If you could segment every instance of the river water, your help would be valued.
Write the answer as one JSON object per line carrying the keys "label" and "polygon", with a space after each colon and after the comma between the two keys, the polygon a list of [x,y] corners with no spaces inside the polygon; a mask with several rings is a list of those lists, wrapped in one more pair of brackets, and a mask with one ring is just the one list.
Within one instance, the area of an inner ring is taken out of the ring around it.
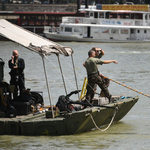
{"label": "river water", "polygon": [[[116,83],[111,82],[109,88],[110,93],[113,95],[119,95],[123,94],[127,96],[139,96],[139,100],[126,116],[122,120],[117,123],[112,125],[107,131],[103,132],[97,130],[75,135],[63,136],[49,136],[51,137],[43,136],[7,136],[9,135],[0,136],[0,149],[18,149],[24,150],[45,149],[43,150],[52,149],[65,149],[63,150],[70,149],[77,150],[84,149],[88,150],[95,149],[110,150],[114,149],[119,150],[126,150],[130,149],[135,150],[150,150],[150,98],[135,92]],[[71,46],[74,51],[74,59],[78,82],[79,89],[82,89],[83,82],[86,75],[86,72],[83,66],[83,62],[87,59],[87,52],[93,47],[100,47],[106,52],[102,59],[103,60],[110,60],[114,59],[118,61],[118,64],[106,64],[99,67],[100,72],[112,79],[146,94],[150,95],[150,44],[130,43],[88,43],[66,42],[64,43],[59,43],[64,46]],[[41,57],[36,53],[32,52],[21,46],[12,42],[0,42],[0,56],[5,62],[4,71],[5,81],[9,82],[9,74],[8,61],[11,57],[12,52],[15,48],[19,51],[20,57],[24,58],[26,66],[25,71],[26,88],[29,88],[34,91],[43,91],[44,101],[45,105],[49,105],[49,101]],[[62,79],[59,71],[58,58],[54,55],[46,57],[45,61],[52,100],[52,104],[55,105],[58,99],[59,95],[65,95],[64,87],[62,83]],[[61,61],[66,83],[67,91],[68,93],[76,89],[75,79],[73,76],[73,70],[71,64],[72,62],[70,57],[59,56]],[[77,97],[73,95],[72,99],[76,99]]]}

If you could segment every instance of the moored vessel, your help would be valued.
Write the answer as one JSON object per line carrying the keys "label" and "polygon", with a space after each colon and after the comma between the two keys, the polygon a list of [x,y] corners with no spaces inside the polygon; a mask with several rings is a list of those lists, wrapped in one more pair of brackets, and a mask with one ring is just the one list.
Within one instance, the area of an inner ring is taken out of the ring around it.
{"label": "moored vessel", "polygon": [[85,11],[85,17],[63,17],[62,22],[59,28],[55,28],[47,26],[45,26],[44,31],[44,35],[48,38],[55,41],[67,41],[88,42],[150,42],[150,20],[149,22],[150,17],[149,6],[147,5],[109,5],[111,6],[103,5],[96,5],[98,6],[92,8],[92,7],[84,9],[80,9],[81,12]]}

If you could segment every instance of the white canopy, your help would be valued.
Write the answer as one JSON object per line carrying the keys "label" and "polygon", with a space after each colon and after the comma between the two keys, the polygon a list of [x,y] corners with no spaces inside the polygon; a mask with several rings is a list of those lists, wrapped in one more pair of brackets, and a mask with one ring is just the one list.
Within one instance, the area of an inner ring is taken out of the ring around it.
{"label": "white canopy", "polygon": [[42,54],[49,55],[53,53],[58,54],[62,54],[66,56],[72,55],[73,51],[70,47],[65,47],[58,44],[40,36],[22,28],[9,22],[4,19],[0,19],[0,35],[13,41],[27,48],[40,54]]}

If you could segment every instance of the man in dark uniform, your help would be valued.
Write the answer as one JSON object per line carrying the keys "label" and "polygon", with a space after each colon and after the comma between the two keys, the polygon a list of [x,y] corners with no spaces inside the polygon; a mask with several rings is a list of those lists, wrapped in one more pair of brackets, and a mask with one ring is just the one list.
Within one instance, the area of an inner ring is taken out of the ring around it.
{"label": "man in dark uniform", "polygon": [[86,69],[88,77],[88,83],[87,88],[86,99],[88,102],[92,102],[92,100],[94,96],[94,87],[96,83],[103,91],[105,95],[109,100],[110,103],[111,100],[111,94],[110,94],[106,85],[103,81],[100,75],[99,74],[98,69],[98,65],[113,63],[117,64],[119,63],[115,60],[105,60],[103,61],[98,58],[95,58],[95,51],[91,50],[88,53],[89,58],[85,61],[84,65]]}
{"label": "man in dark uniform", "polygon": [[25,88],[24,74],[23,70],[24,71],[25,66],[24,59],[20,58],[19,59],[19,54],[17,50],[14,50],[12,56],[10,61],[9,59],[8,65],[9,63],[9,67],[11,70],[9,73],[11,77],[10,82],[11,85],[15,85],[17,91],[15,95],[13,96],[17,96],[18,94],[18,87],[19,85],[20,96],[22,92]]}
{"label": "man in dark uniform", "polygon": [[[95,58],[100,58],[98,59],[102,58],[103,55],[105,55],[104,49],[103,51],[101,48],[94,47],[91,49],[95,51]],[[108,87],[110,83],[110,80],[101,73],[98,74],[101,76],[101,77],[103,81],[106,85]],[[105,95],[102,89],[100,95],[101,97],[105,97]],[[97,88],[97,87],[96,83],[95,86],[95,92]]]}

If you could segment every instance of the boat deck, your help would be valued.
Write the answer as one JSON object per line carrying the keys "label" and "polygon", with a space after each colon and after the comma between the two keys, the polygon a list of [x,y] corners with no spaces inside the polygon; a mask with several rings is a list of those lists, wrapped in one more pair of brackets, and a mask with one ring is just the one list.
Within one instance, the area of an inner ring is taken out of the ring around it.
{"label": "boat deck", "polygon": [[1,130],[0,131],[0,135],[64,135],[75,134],[85,132],[95,127],[91,118],[91,116],[92,116],[98,126],[103,126],[109,124],[113,115],[116,110],[111,107],[117,107],[117,113],[115,117],[113,122],[117,122],[125,116],[138,100],[140,98],[138,97],[126,97],[128,98],[120,99],[112,103],[106,105],[102,105],[105,107],[88,107],[82,110],[71,113],[63,112],[65,113],[60,113],[60,115],[54,118],[47,118],[45,113],[34,115],[33,114],[18,116],[14,118],[1,118],[0,121],[0,126]]}

